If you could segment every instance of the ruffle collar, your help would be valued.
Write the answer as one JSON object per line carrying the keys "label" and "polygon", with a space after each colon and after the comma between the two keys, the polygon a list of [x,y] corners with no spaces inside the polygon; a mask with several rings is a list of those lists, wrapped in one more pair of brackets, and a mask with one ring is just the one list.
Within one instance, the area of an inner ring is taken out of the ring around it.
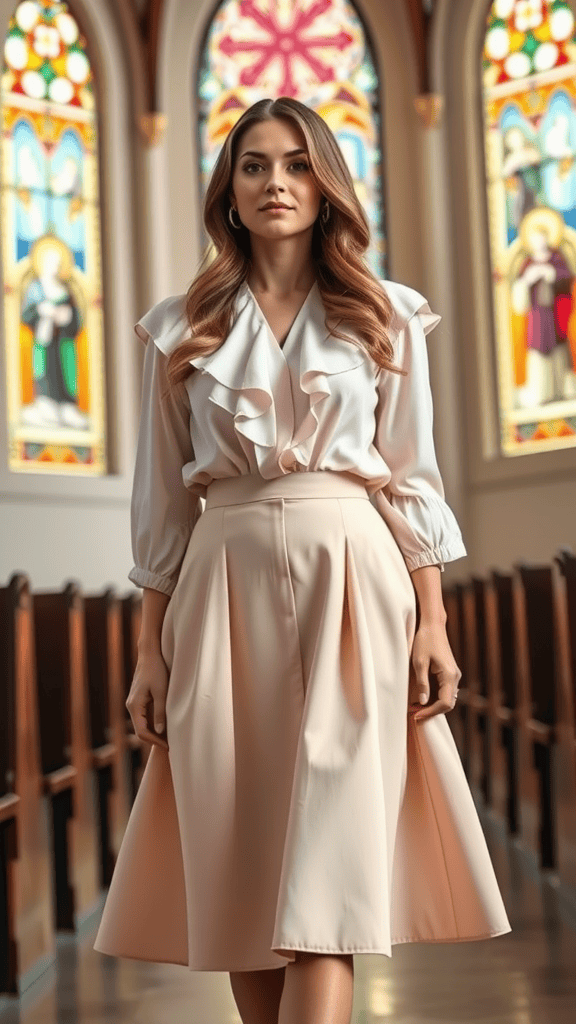
{"label": "ruffle collar", "polygon": [[[254,296],[246,283],[237,292],[232,327],[225,341],[212,353],[194,356],[189,361],[195,368],[210,375],[214,382],[208,399],[229,412],[233,420],[234,430],[252,442],[259,467],[263,469],[270,449],[277,449],[276,410],[274,396],[281,374],[289,370],[303,395],[307,395],[307,408],[301,421],[295,424],[293,436],[287,448],[278,454],[278,462],[283,471],[289,471],[282,458],[292,452],[302,467],[309,466],[319,421],[319,407],[331,394],[330,377],[373,361],[360,340],[349,341],[332,336],[325,326],[326,314],[318,284],[314,283],[299,312],[283,346],[278,345]],[[134,327],[143,341],[149,335],[164,354],[168,355],[177,345],[191,336],[185,309],[186,294],[169,297],[156,304]],[[381,283],[391,299],[394,309],[394,317],[390,326],[391,333],[396,336],[416,311],[427,334],[442,318],[432,312],[426,299],[412,287],[383,279]],[[341,327],[354,338],[349,324]],[[379,367],[373,364],[376,376]]]}
{"label": "ruffle collar", "polygon": [[276,448],[277,436],[274,391],[278,375],[287,366],[297,368],[297,379],[301,391],[308,396],[309,407],[302,423],[297,426],[290,446],[303,466],[308,464],[311,447],[305,448],[305,442],[312,440],[318,425],[315,407],[330,395],[329,376],[358,366],[366,360],[368,354],[357,345],[331,336],[325,325],[325,312],[319,289],[315,282],[297,315],[282,349],[273,337],[260,308],[249,288],[245,285],[240,288],[236,300],[236,313],[230,333],[220,347],[210,354],[195,356],[190,361],[195,367],[210,375],[216,381],[209,398],[233,416],[235,430],[254,443],[258,465],[263,465],[267,449]]}
{"label": "ruffle collar", "polygon": [[333,338],[325,326],[325,312],[319,288],[315,282],[297,315],[284,344],[281,348],[272,335],[260,308],[248,286],[241,286],[236,299],[236,313],[230,333],[218,349],[209,354],[193,357],[190,361],[194,366],[208,372],[223,385],[234,390],[254,388],[267,383],[263,378],[263,370],[271,365],[271,360],[262,357],[270,352],[273,362],[288,361],[295,351],[300,351],[299,365],[301,373],[319,370],[329,375],[359,365],[366,356],[355,343]]}

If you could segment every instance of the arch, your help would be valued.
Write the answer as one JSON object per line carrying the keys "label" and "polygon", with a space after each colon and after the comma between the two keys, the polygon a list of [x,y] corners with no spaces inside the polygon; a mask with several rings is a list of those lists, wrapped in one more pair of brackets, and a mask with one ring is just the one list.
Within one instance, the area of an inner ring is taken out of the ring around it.
{"label": "arch", "polygon": [[366,25],[349,0],[331,0],[315,5],[296,0],[281,5],[277,0],[256,3],[250,0],[220,0],[208,21],[203,40],[197,79],[200,189],[202,199],[223,140],[244,110],[259,99],[287,95],[306,103],[322,116],[334,133],[344,154],[358,195],[371,226],[372,242],[367,258],[377,276],[386,276],[386,237],[382,192],[382,163],[380,85],[373,49]]}
{"label": "arch", "polygon": [[[155,169],[157,218],[165,228],[161,249],[162,266],[166,267],[164,290],[183,291],[187,289],[202,256],[200,224],[201,193],[198,169],[200,161],[198,133],[195,129],[195,96],[201,50],[214,9],[214,0],[201,0],[195,5],[182,0],[164,0],[158,48],[157,107],[166,117],[166,132]],[[382,118],[386,143],[383,153],[382,189],[386,214],[386,248],[387,276],[421,287],[423,253],[421,246],[413,243],[421,234],[421,210],[418,189],[406,190],[406,181],[416,180],[419,157],[418,123],[411,106],[417,79],[413,45],[404,0],[355,0],[371,42],[380,82]],[[401,66],[404,74],[396,73]]]}

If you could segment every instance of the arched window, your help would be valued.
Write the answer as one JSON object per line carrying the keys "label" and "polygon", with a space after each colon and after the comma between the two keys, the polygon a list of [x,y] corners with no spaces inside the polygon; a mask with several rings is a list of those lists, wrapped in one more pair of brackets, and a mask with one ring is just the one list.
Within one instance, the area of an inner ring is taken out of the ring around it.
{"label": "arched window", "polygon": [[488,10],[482,62],[486,167],[502,451],[507,456],[576,446],[576,46],[575,19],[570,4],[561,0],[494,0]]}
{"label": "arched window", "polygon": [[380,277],[386,276],[386,254],[382,191],[381,129],[377,74],[374,59],[365,28],[351,4],[345,0],[225,0],[218,7],[208,27],[203,50],[198,83],[199,107],[199,148],[201,163],[202,198],[221,145],[228,132],[246,108],[261,98],[286,95],[306,103],[321,115],[335,134],[349,167],[358,197],[363,205],[371,227],[372,243],[368,258],[371,268]]}
{"label": "arched window", "polygon": [[92,74],[86,42],[67,4],[53,0],[24,0],[16,6],[5,39],[0,98],[2,119],[0,228],[6,351],[9,469],[22,472],[94,475],[106,473],[104,375],[97,118]]}

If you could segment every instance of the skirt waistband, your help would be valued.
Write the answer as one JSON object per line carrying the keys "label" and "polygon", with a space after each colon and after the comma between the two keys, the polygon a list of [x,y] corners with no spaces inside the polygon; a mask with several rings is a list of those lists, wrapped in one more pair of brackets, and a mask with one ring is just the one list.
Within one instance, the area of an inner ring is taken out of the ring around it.
{"label": "skirt waistband", "polygon": [[251,474],[214,480],[207,486],[205,510],[218,506],[235,504],[278,497],[293,499],[327,497],[352,497],[369,499],[364,481],[358,476],[345,471],[341,472],[326,470],[322,471],[293,472],[274,479],[266,479],[257,474]]}

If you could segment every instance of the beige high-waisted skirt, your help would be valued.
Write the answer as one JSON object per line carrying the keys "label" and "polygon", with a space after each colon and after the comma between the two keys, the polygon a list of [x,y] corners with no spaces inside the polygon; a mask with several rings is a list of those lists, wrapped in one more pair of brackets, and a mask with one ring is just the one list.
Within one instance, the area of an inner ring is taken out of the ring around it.
{"label": "beige high-waisted skirt", "polygon": [[416,622],[416,593],[400,550],[357,475],[320,471],[289,474],[273,481],[250,475],[215,481],[208,487],[205,509],[195,525],[163,623],[161,646],[170,673],[166,712],[169,750],[152,748],[120,850],[94,948],[110,955],[181,964],[199,971],[238,971],[282,967],[299,951],[390,954],[394,943],[482,939],[511,930],[470,790],[445,715],[415,723],[408,702],[410,654]]}

